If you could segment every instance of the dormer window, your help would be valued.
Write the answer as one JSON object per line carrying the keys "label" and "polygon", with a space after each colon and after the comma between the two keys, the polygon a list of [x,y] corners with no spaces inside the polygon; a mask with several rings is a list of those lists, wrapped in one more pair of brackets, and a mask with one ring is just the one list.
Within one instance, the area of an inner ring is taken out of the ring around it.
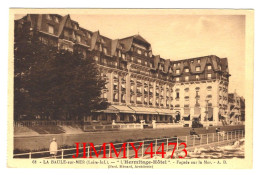
{"label": "dormer window", "polygon": [[47,17],[48,20],[52,20],[51,16],[48,14]]}
{"label": "dormer window", "polygon": [[198,59],[197,62],[200,63],[200,59]]}
{"label": "dormer window", "polygon": [[59,18],[57,17],[55,17],[55,22],[58,23],[59,23]]}
{"label": "dormer window", "polygon": [[148,55],[146,51],[145,54],[146,58]]}
{"label": "dormer window", "polygon": [[211,70],[212,68],[211,64],[210,66],[209,64],[207,67],[208,70]]}
{"label": "dormer window", "polygon": [[179,82],[180,80],[180,78],[178,77],[176,77],[176,82]]}
{"label": "dormer window", "polygon": [[187,68],[185,68],[185,72],[189,72],[189,69]]}
{"label": "dormer window", "polygon": [[210,79],[212,78],[212,74],[207,74],[207,78]]}
{"label": "dormer window", "polygon": [[180,69],[176,69],[176,74],[180,74]]}
{"label": "dormer window", "polygon": [[200,71],[201,69],[200,65],[199,67],[198,65],[196,68],[196,71]]}
{"label": "dormer window", "polygon": [[87,38],[91,39],[89,38],[91,38],[91,34],[89,33],[87,33]]}
{"label": "dormer window", "polygon": [[142,54],[142,51],[139,49],[137,49],[137,53],[140,54]]}
{"label": "dormer window", "polygon": [[151,58],[152,56],[152,52],[150,50],[149,55]]}
{"label": "dormer window", "polygon": [[52,34],[54,34],[54,27],[51,25],[49,25],[48,28],[48,32]]}
{"label": "dormer window", "polygon": [[76,35],[77,42],[81,42],[81,37],[78,35]]}

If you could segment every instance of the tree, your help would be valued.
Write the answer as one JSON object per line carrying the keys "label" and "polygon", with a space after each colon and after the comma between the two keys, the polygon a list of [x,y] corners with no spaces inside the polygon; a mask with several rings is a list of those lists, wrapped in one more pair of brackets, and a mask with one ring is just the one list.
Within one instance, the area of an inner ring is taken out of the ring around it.
{"label": "tree", "polygon": [[105,89],[105,82],[100,75],[95,62],[91,59],[83,59],[81,54],[71,52],[63,50],[57,50],[57,48],[43,44],[34,38],[29,42],[24,42],[21,44],[16,43],[14,57],[15,72],[14,85],[14,111],[16,120],[20,115],[33,116],[46,116],[55,119],[70,119],[81,118],[85,115],[91,114],[91,111],[97,109],[105,109],[108,104],[105,99],[101,98],[102,89]]}

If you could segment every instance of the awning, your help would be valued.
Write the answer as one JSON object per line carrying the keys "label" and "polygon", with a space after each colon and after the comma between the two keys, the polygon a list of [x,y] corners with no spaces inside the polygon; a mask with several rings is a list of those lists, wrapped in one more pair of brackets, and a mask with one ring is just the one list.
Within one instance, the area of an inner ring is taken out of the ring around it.
{"label": "awning", "polygon": [[174,115],[175,112],[172,110],[166,109],[162,109],[156,108],[156,110],[159,114],[160,115]]}
{"label": "awning", "polygon": [[106,109],[102,110],[96,110],[91,112],[98,112],[111,113],[119,113],[119,110],[113,107],[114,106],[110,106]]}
{"label": "awning", "polygon": [[111,106],[115,108],[118,110],[119,110],[120,113],[135,113],[135,111],[126,106],[114,105]]}
{"label": "awning", "polygon": [[139,107],[129,106],[129,108],[133,109],[136,113],[137,114],[158,114],[154,108]]}

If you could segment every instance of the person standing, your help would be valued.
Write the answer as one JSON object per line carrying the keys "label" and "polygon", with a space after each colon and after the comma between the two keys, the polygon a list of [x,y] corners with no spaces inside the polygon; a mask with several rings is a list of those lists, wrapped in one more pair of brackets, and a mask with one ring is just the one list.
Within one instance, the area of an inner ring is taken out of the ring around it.
{"label": "person standing", "polygon": [[56,158],[58,147],[57,143],[55,138],[53,138],[50,144],[49,150],[50,152],[50,154],[52,158]]}

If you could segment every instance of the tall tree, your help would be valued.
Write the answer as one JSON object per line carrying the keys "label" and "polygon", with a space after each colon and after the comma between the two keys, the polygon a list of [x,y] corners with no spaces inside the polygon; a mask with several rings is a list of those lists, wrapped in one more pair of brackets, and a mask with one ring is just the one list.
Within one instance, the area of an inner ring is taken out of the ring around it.
{"label": "tall tree", "polygon": [[68,119],[81,118],[85,115],[89,115],[92,110],[106,108],[108,104],[105,99],[101,98],[102,89],[105,89],[105,81],[98,75],[100,75],[96,65],[92,59],[83,59],[82,55],[63,50],[57,50],[57,48],[42,44],[36,39],[32,39],[32,42],[24,42],[24,44],[16,44],[14,62],[15,62],[14,103],[15,116],[23,115],[32,116],[47,116],[53,119]]}

